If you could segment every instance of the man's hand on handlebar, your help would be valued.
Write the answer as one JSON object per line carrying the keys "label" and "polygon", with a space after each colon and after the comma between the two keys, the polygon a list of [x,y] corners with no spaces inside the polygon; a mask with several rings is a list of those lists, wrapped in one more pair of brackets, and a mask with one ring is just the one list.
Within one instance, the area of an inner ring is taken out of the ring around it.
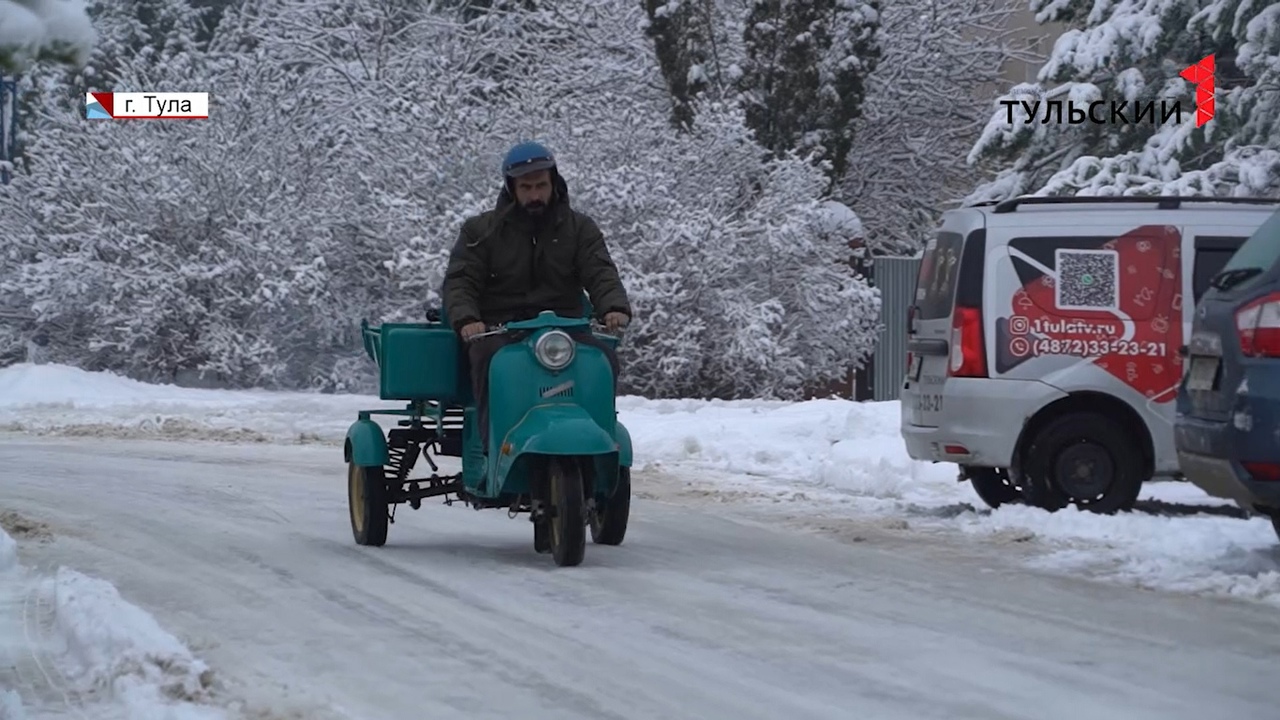
{"label": "man's hand on handlebar", "polygon": [[459,331],[461,336],[464,341],[469,341],[476,335],[485,331],[487,326],[482,322],[474,322],[464,325]]}
{"label": "man's hand on handlebar", "polygon": [[629,317],[625,314],[617,311],[606,313],[603,318],[606,329],[610,332],[615,332],[624,327],[629,323]]}

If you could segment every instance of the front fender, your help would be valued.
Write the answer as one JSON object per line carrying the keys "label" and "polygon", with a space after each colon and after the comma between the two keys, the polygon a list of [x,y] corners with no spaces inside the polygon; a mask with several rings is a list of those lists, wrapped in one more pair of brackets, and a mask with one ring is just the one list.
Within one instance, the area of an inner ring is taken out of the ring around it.
{"label": "front fender", "polygon": [[580,406],[572,404],[535,405],[524,416],[504,437],[501,447],[510,446],[510,452],[503,455],[512,459],[522,454],[569,455],[588,456],[619,452],[619,443]]}
{"label": "front fender", "polygon": [[363,467],[387,465],[389,459],[386,439],[380,426],[371,420],[367,419],[360,419],[351,425],[347,433],[344,454],[347,461]]}

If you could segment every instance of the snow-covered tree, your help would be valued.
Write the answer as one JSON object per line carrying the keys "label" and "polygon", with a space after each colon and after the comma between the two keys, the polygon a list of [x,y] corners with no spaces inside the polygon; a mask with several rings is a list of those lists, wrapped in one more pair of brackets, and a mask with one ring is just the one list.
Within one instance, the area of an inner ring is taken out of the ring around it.
{"label": "snow-covered tree", "polygon": [[[671,106],[648,40],[639,29],[645,11],[637,4],[599,4],[584,0],[433,8],[392,0],[319,0],[301,5],[284,0],[248,0],[227,11],[209,43],[200,40],[200,18],[180,13],[149,61],[112,68],[80,82],[101,90],[154,87],[215,92],[210,120],[186,123],[85,122],[80,98],[47,94],[29,145],[30,170],[0,192],[0,216],[14,219],[11,271],[0,274],[0,292],[20,295],[50,339],[50,359],[157,380],[186,369],[215,372],[237,385],[369,390],[373,367],[360,348],[358,321],[419,320],[438,295],[447,255],[464,217],[493,206],[501,154],[515,141],[536,136],[557,150],[575,204],[593,215],[605,230],[638,311],[624,346],[624,389],[655,395],[795,396],[842,373],[874,343],[879,298],[840,262],[844,245],[820,232],[822,172],[790,155],[775,159],[750,138],[740,110],[708,104],[692,132],[679,133],[666,122]],[[102,20],[107,47],[133,38],[130,7],[118,4],[116,14]]]}
{"label": "snow-covered tree", "polygon": [[1027,0],[902,0],[884,5],[880,35],[884,57],[867,80],[867,93],[860,117],[852,124],[854,140],[840,198],[855,208],[867,228],[868,246],[874,254],[913,254],[930,235],[943,208],[970,191],[983,176],[984,168],[968,166],[963,160],[989,118],[990,89],[999,87],[1004,64],[1010,59],[1040,61],[1015,34],[1010,18]]}
{"label": "snow-covered tree", "polygon": [[[710,103],[700,109],[697,123],[686,132],[677,132],[664,120],[670,101],[654,80],[661,76],[643,37],[624,30],[636,26],[643,8],[565,0],[557,9],[583,40],[570,50],[560,48],[503,91],[506,114],[500,117],[483,176],[490,204],[501,183],[496,171],[499,154],[516,138],[539,137],[557,152],[573,203],[600,221],[639,312],[623,346],[624,388],[649,395],[797,396],[842,374],[874,344],[879,296],[840,263],[848,253],[842,241],[815,233],[824,180],[820,171],[790,155],[774,162],[751,138],[741,111],[730,105]],[[420,274],[415,287],[438,288],[448,246],[423,236],[402,253],[395,267]],[[518,33],[532,48],[546,47],[538,32],[558,33],[553,20],[545,17]],[[533,22],[528,16],[509,16],[509,22]]]}
{"label": "snow-covered tree", "polygon": [[[1274,195],[1280,192],[1280,3],[1244,0],[1032,0],[1040,21],[1058,20],[1072,25],[1058,40],[1036,83],[1016,86],[1002,100],[1013,103],[1010,112],[998,105],[969,159],[1000,158],[1009,165],[998,177],[971,193],[970,201],[1001,199],[1022,194],[1071,195],[1133,194]],[[1128,122],[1070,124],[1044,121],[1045,111],[1028,121],[1021,103],[1044,109],[1050,101],[1083,109],[1092,101],[1102,102],[1128,108]],[[1179,76],[1182,70],[1212,53],[1216,59],[1216,117],[1203,127],[1196,128],[1194,86]],[[1162,123],[1162,109],[1178,102],[1182,113]],[[1154,103],[1155,114],[1138,120],[1137,107]]]}
{"label": "snow-covered tree", "polygon": [[677,128],[686,129],[694,123],[698,105],[704,102],[720,102],[736,96],[736,84],[741,75],[742,39],[743,0],[641,0],[647,15],[644,27],[647,36],[652,40],[656,59],[672,101],[672,122]]}
{"label": "snow-covered tree", "polygon": [[[244,384],[306,384],[306,360],[323,357],[332,343],[312,323],[330,288],[320,247],[332,239],[330,227],[346,223],[338,208],[313,191],[315,173],[325,170],[323,151],[329,138],[308,133],[316,124],[289,124],[289,106],[307,95],[229,55],[194,42],[197,17],[178,13],[158,44],[143,43],[149,59],[98,73],[90,89],[107,90],[162,87],[173,91],[218,91],[211,120],[187,123],[85,122],[81,98],[48,105],[28,147],[33,173],[17,178],[6,195],[5,216],[26,219],[10,238],[29,255],[20,275],[1,279],[9,292],[22,292],[37,315],[39,328],[51,336],[51,358],[92,368],[108,368],[151,379],[169,379],[178,370],[204,370],[229,376]],[[102,52],[136,38],[135,7],[120,5],[101,14]],[[350,337],[339,343],[346,354]]]}
{"label": "snow-covered tree", "polygon": [[746,61],[740,81],[748,124],[761,144],[779,156],[793,149],[805,155],[813,154],[829,168],[829,178],[842,177],[853,142],[853,121],[861,114],[867,77],[876,69],[881,53],[879,36],[880,0],[753,0],[745,25]]}

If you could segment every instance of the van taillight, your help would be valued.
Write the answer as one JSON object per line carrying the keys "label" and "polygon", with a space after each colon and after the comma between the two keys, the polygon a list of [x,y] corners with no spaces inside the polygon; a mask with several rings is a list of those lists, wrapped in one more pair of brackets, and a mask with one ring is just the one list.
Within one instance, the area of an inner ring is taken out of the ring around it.
{"label": "van taillight", "polygon": [[987,373],[983,334],[982,314],[979,308],[956,306],[953,315],[950,360],[948,366],[949,375],[953,377],[987,377]]}
{"label": "van taillight", "polygon": [[1236,324],[1240,339],[1241,351],[1246,356],[1280,358],[1280,293],[1274,293],[1246,304],[1236,312]]}

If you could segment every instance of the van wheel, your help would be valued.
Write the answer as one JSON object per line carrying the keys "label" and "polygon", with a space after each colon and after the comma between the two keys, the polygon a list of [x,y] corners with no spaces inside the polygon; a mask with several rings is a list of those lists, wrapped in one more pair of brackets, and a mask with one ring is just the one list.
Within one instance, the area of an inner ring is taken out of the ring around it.
{"label": "van wheel", "polygon": [[1079,412],[1065,415],[1052,421],[1039,431],[1025,450],[1023,466],[1023,496],[1032,504],[1053,512],[1073,503],[1082,510],[1105,514],[1131,510],[1139,495],[1144,481],[1143,462],[1138,441],[1123,425],[1104,415],[1090,412]]}
{"label": "van wheel", "polygon": [[961,477],[968,480],[981,500],[992,509],[997,508],[1004,504],[1019,502],[1022,498],[1022,494],[1012,480],[1010,474],[1006,469],[981,467],[961,466]]}

